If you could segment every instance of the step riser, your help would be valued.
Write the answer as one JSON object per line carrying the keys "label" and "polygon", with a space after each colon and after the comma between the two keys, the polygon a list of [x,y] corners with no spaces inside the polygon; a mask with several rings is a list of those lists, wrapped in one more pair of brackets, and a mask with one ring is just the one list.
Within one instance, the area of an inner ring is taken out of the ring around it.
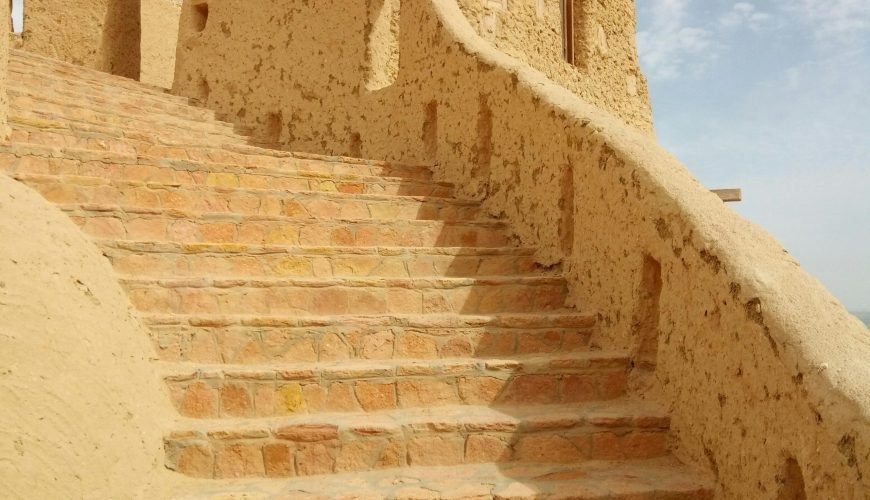
{"label": "step riser", "polygon": [[587,460],[606,459],[617,460],[651,458],[664,455],[667,449],[666,434],[662,429],[649,429],[584,427],[536,432],[512,432],[482,431],[474,426],[440,432],[411,427],[386,430],[380,435],[361,435],[352,431],[340,432],[329,426],[286,430],[278,434],[288,439],[253,434],[243,439],[217,439],[205,437],[166,440],[167,467],[192,477],[225,479],[237,477],[289,477],[419,466],[451,465],[492,462],[499,463],[577,463]]}
{"label": "step riser", "polygon": [[[224,187],[284,189],[296,186],[287,182],[301,182],[287,175],[303,176],[305,181],[324,185],[323,190],[365,194],[379,194],[389,190],[389,194],[447,197],[452,195],[451,184],[426,182],[431,175],[429,170],[421,167],[416,169],[288,157],[282,158],[238,153],[215,147],[183,147],[163,145],[130,138],[95,138],[83,131],[80,136],[60,131],[50,131],[16,128],[12,134],[12,141],[34,146],[18,154],[36,165],[24,165],[19,168],[21,173],[46,174],[90,175],[136,181],[192,183],[186,178],[193,174],[210,181],[206,184]],[[66,161],[60,166],[38,164],[40,158],[55,158],[55,164],[61,155]],[[120,169],[132,167],[142,162],[137,173],[115,172]],[[14,165],[14,157],[4,161],[11,169]],[[6,157],[16,152],[14,147],[7,147]],[[370,184],[389,186],[378,189],[366,186]],[[136,155],[150,159],[146,162],[138,160]],[[65,148],[62,152],[52,148]],[[148,166],[148,176],[143,172]]]}
{"label": "step riser", "polygon": [[[194,418],[246,418],[314,414],[325,412],[363,412],[462,405],[482,405],[500,407],[523,405],[549,405],[611,400],[625,395],[627,361],[618,359],[600,363],[602,368],[591,367],[563,373],[556,369],[540,373],[512,373],[486,369],[481,366],[461,366],[485,364],[471,360],[449,369],[457,373],[444,374],[442,369],[434,375],[378,376],[376,367],[361,372],[359,377],[341,379],[356,373],[296,371],[277,374],[285,378],[278,380],[275,373],[253,373],[234,375],[225,373],[201,374],[196,378],[181,381],[171,380],[167,381],[176,408],[182,416]],[[428,364],[407,369],[412,372],[431,369]],[[272,380],[249,380],[268,377]]]}
{"label": "step riser", "polygon": [[173,100],[160,99],[140,92],[120,90],[116,87],[94,84],[85,84],[78,80],[74,81],[32,71],[32,69],[10,63],[9,72],[9,87],[20,95],[29,95],[33,96],[46,95],[62,96],[76,102],[105,105],[145,113],[165,112],[185,119],[215,121],[215,113],[211,110],[181,104]]}
{"label": "step riser", "polygon": [[344,314],[430,314],[447,313],[478,314],[542,312],[560,309],[564,304],[565,285],[541,285],[515,284],[459,287],[448,289],[428,288],[410,289],[391,287],[330,286],[322,288],[287,286],[220,288],[167,288],[156,286],[139,286],[127,283],[125,287],[133,304],[141,311],[150,313],[205,314],[329,315]]}
{"label": "step riser", "polygon": [[87,204],[118,205],[159,209],[170,209],[208,213],[230,213],[243,215],[284,216],[305,219],[414,220],[473,221],[479,217],[479,209],[475,206],[452,204],[445,201],[385,200],[372,200],[313,196],[309,193],[232,189],[203,186],[176,187],[165,185],[103,181],[94,177],[36,178],[24,175],[20,179],[50,201],[63,204]]}
{"label": "step riser", "polygon": [[401,255],[397,256],[359,255],[335,255],[321,256],[282,254],[278,253],[266,255],[239,255],[117,254],[107,248],[106,253],[117,272],[128,276],[155,277],[175,276],[184,277],[206,277],[213,276],[236,277],[374,277],[404,278],[437,277],[469,277],[502,275],[513,276],[533,274],[537,269],[533,256],[432,256]]}
{"label": "step riser", "polygon": [[117,214],[102,212],[86,212],[68,207],[62,207],[76,224],[88,234],[98,239],[147,240],[181,243],[229,243],[261,245],[421,247],[502,247],[510,244],[503,230],[449,224],[435,221],[426,224],[362,222],[321,222],[291,219],[287,220],[235,220],[230,217],[214,217],[195,219],[129,214]]}
{"label": "step riser", "polygon": [[506,356],[581,352],[588,349],[592,328],[533,328],[523,329],[491,328],[440,329],[390,327],[373,328],[353,327],[308,328],[230,327],[199,327],[164,325],[150,327],[155,350],[162,360],[214,364],[226,363],[241,364],[271,363],[326,362],[345,360],[427,359]]}

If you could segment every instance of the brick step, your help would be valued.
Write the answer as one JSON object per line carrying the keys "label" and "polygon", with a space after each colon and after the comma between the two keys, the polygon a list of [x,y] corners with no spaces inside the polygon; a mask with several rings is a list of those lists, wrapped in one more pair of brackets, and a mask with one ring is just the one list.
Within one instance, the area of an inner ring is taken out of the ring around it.
{"label": "brick step", "polygon": [[189,277],[225,276],[232,277],[369,277],[407,278],[436,276],[459,277],[542,274],[544,270],[535,264],[533,249],[507,247],[497,248],[369,247],[308,247],[273,245],[246,245],[213,243],[187,244],[139,241],[99,240],[98,244],[113,264],[116,271],[122,274],[144,277],[170,276]]}
{"label": "brick step", "polygon": [[243,363],[320,362],[366,359],[379,360],[399,358],[408,359],[431,359],[465,357],[483,358],[586,351],[596,323],[595,314],[567,312],[559,314],[505,314],[490,316],[456,315],[406,315],[306,317],[284,316],[142,314],[143,319],[150,328],[155,349],[162,360],[206,363]]}
{"label": "brick step", "polygon": [[123,107],[129,110],[134,109],[138,112],[149,114],[160,112],[184,118],[211,121],[217,121],[214,111],[171,100],[156,97],[136,91],[126,91],[115,86],[92,84],[78,80],[65,78],[35,70],[31,67],[10,63],[9,68],[8,86],[19,94],[34,95],[53,95],[74,101],[85,101],[113,107]]}
{"label": "brick step", "polygon": [[179,102],[185,105],[189,102],[188,98],[172,95],[164,88],[144,83],[138,81],[50,58],[22,50],[11,49],[9,61],[11,65],[26,66],[45,73],[60,77],[65,77],[76,81],[101,84],[115,88],[134,91]]}
{"label": "brick step", "polygon": [[52,202],[68,204],[111,204],[144,208],[171,209],[209,213],[228,213],[241,215],[286,216],[303,219],[413,220],[471,221],[480,219],[479,203],[473,201],[396,195],[383,195],[230,187],[221,186],[116,180],[95,176],[28,174],[13,174],[13,178],[26,184]]}
{"label": "brick step", "polygon": [[85,103],[75,103],[69,100],[41,95],[37,96],[21,95],[10,88],[9,103],[10,114],[27,118],[107,126],[133,131],[182,137],[188,134],[205,132],[216,141],[246,142],[247,138],[241,134],[237,134],[233,126],[224,122],[188,119],[155,113],[127,113],[126,110]]}
{"label": "brick step", "polygon": [[[574,464],[492,463],[443,466],[415,466],[366,472],[348,472],[310,477],[270,479],[236,479],[210,485],[198,483],[187,492],[179,492],[174,498],[181,500],[232,500],[278,498],[290,500],[381,499],[505,500],[710,500],[714,498],[712,477],[680,463],[671,457],[648,459],[620,460],[592,460]],[[232,471],[244,472],[238,457],[221,454],[221,474],[234,475]],[[214,467],[214,458],[207,456],[197,465],[203,469]],[[297,464],[288,462],[280,471],[289,475],[297,470]],[[264,463],[264,472],[278,472],[271,468],[267,471]]]}
{"label": "brick step", "polygon": [[363,472],[377,469],[481,463],[549,463],[576,464],[587,460],[660,458],[667,453],[668,415],[660,409],[647,403],[624,399],[615,401],[586,403],[562,407],[516,407],[508,410],[474,406],[444,407],[359,414],[325,414],[271,419],[227,421],[187,421],[165,436],[166,467],[193,477],[211,478],[308,476],[344,472]]}
{"label": "brick step", "polygon": [[126,289],[133,305],[142,312],[188,314],[340,315],[345,314],[461,314],[492,314],[504,312],[522,313],[554,311],[563,308],[566,291],[564,279],[557,276],[533,277],[447,278],[412,279],[390,278],[301,278],[245,279],[177,278],[160,279],[122,278],[121,283]]}
{"label": "brick step", "polygon": [[[403,190],[393,186],[394,194],[448,197],[452,194],[452,184],[431,181],[431,172],[425,167],[414,167],[378,162],[365,163],[348,158],[297,154],[278,156],[253,154],[249,148],[239,152],[233,151],[239,146],[225,143],[218,146],[183,146],[160,143],[160,139],[150,137],[143,141],[131,136],[112,137],[82,129],[68,128],[76,126],[54,121],[29,122],[22,126],[23,118],[12,116],[12,144],[0,145],[0,151],[16,155],[129,165],[140,163],[162,168],[186,172],[202,172],[202,181],[179,178],[171,172],[159,172],[152,168],[149,177],[140,174],[125,178],[132,180],[172,183],[205,183],[204,178],[211,176],[208,184],[226,187],[242,187],[298,190],[307,187],[292,178],[299,177],[320,183],[333,182],[328,186],[317,190],[378,194],[388,189],[377,190],[364,184],[402,185]],[[24,170],[29,173],[95,175],[100,171],[54,167],[37,170]],[[275,178],[286,176],[290,179]]]}
{"label": "brick step", "polygon": [[187,156],[183,148],[206,148],[219,150],[224,143],[223,139],[217,140],[208,132],[189,132],[180,137],[149,132],[125,129],[109,125],[12,115],[8,118],[11,130],[11,141],[15,144],[107,152],[122,154],[148,156],[160,156],[163,151]]}
{"label": "brick step", "polygon": [[475,222],[346,220],[341,219],[325,220],[270,216],[241,216],[219,213],[198,213],[173,210],[142,209],[112,205],[57,205],[88,234],[99,239],[142,240],[184,243],[230,243],[264,245],[323,246],[469,247],[502,247],[511,245],[503,223]]}
{"label": "brick step", "polygon": [[170,364],[165,376],[175,407],[182,416],[197,418],[265,417],[326,412],[369,412],[398,409],[460,405],[484,405],[494,407],[506,407],[520,405],[553,405],[614,399],[625,395],[629,358],[623,353],[594,351],[499,359],[452,358],[433,360],[400,359],[376,361],[369,360],[320,363],[289,363],[274,365],[222,365]]}

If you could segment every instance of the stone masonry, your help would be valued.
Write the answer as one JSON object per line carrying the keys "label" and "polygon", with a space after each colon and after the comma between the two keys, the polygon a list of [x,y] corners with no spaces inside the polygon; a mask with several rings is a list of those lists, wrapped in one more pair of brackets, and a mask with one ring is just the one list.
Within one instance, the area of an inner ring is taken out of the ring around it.
{"label": "stone masonry", "polygon": [[589,340],[596,327],[596,314],[564,307],[566,285],[558,267],[544,269],[534,262],[535,249],[516,246],[506,222],[484,216],[476,202],[455,197],[452,184],[433,181],[428,167],[265,149],[210,112],[154,87],[14,50],[9,62],[10,143],[0,146],[0,168],[64,210],[104,251],[150,332],[178,418],[165,429],[165,466],[181,475],[211,480],[197,483],[190,498],[711,498],[710,480],[669,455],[669,418],[664,409],[626,393],[630,353],[597,349]]}

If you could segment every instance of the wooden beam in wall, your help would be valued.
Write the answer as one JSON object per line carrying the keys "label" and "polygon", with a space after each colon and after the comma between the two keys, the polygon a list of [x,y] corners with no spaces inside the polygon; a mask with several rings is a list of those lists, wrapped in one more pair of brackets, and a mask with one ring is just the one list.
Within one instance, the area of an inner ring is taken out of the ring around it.
{"label": "wooden beam in wall", "polygon": [[725,202],[738,202],[742,201],[742,189],[738,188],[731,188],[729,189],[715,189],[711,191],[717,195]]}
{"label": "wooden beam in wall", "polygon": [[574,64],[575,60],[574,33],[574,0],[562,0],[563,26],[563,49],[565,60],[570,64]]}

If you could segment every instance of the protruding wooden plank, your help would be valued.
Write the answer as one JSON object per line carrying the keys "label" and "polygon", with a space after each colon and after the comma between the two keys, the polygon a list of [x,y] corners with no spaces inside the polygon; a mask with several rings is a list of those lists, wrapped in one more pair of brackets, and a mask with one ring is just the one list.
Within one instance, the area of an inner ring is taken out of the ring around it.
{"label": "protruding wooden plank", "polygon": [[732,188],[730,189],[715,189],[710,191],[716,194],[725,202],[738,202],[742,201],[742,189],[738,188]]}

